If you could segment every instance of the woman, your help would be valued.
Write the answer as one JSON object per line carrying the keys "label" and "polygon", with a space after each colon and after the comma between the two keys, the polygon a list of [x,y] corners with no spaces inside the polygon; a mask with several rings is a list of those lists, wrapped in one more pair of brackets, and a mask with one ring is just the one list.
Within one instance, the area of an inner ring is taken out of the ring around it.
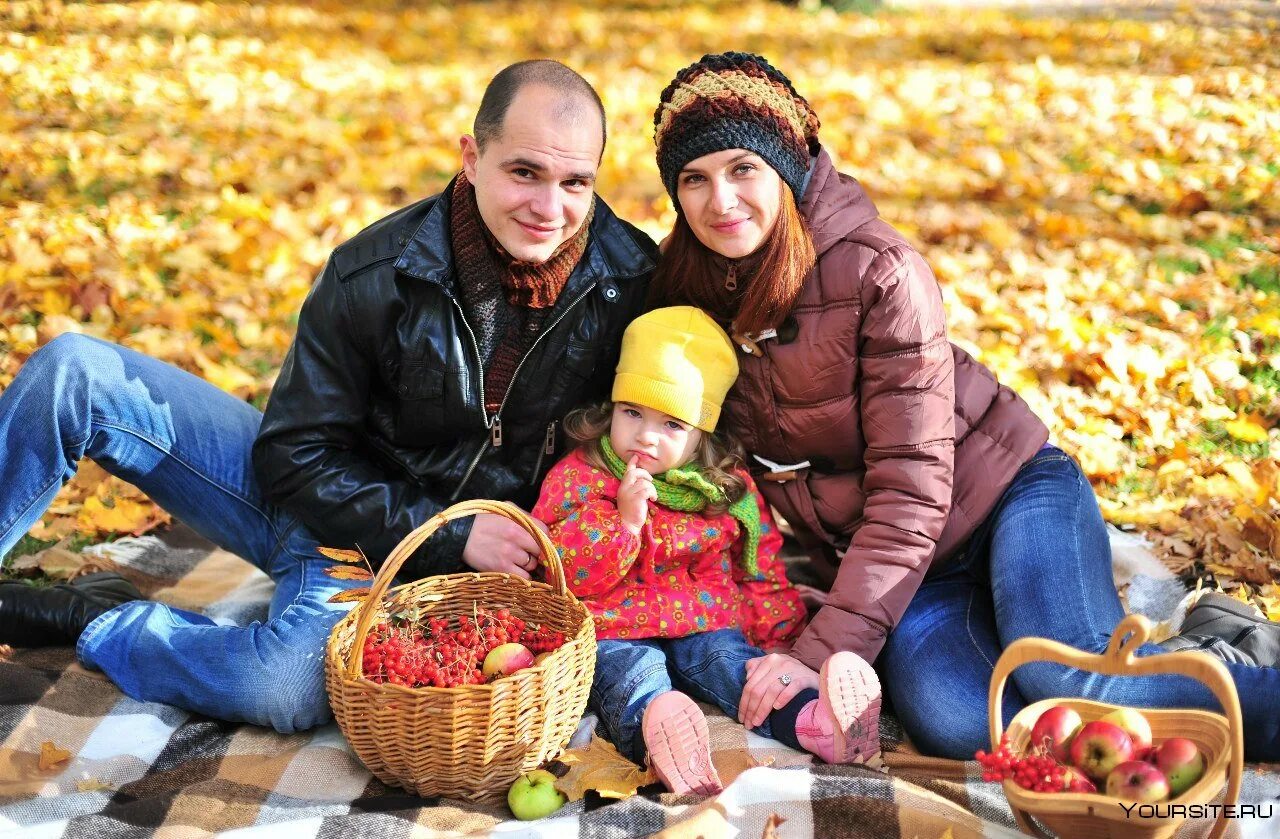
{"label": "woman", "polygon": [[[819,118],[783,74],[758,55],[712,54],[680,71],[664,92],[654,117],[658,167],[679,214],[651,289],[651,305],[699,305],[725,324],[741,348],[740,377],[725,403],[726,429],[744,441],[763,494],[791,524],[832,589],[790,651],[757,659],[753,671],[774,684],[762,700],[776,709],[817,682],[816,665],[840,649],[876,663],[889,701],[914,743],[925,753],[963,759],[988,746],[987,693],[993,666],[1005,645],[1022,636],[1044,636],[1100,653],[1124,613],[1113,585],[1108,538],[1091,486],[1075,461],[1048,441],[1048,430],[1021,398],[947,338],[939,285],[920,255],[882,219],[857,181],[836,171],[818,140]],[[1041,662],[1017,669],[1005,693],[1004,721],[1030,702],[1054,696],[1079,696],[1129,706],[1216,706],[1210,691],[1185,677],[1106,678]],[[1207,633],[1275,632],[1275,625],[1240,616],[1235,624],[1217,614],[1204,635],[1178,638],[1169,646],[1203,648],[1228,661],[1243,707],[1249,759],[1280,760],[1280,670]]]}

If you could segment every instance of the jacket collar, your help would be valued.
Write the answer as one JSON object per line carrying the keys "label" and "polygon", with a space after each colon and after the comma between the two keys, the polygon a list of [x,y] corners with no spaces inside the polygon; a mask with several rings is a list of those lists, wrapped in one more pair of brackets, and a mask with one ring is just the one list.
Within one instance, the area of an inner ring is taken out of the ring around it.
{"label": "jacket collar", "polygon": [[[598,195],[586,250],[561,293],[561,301],[571,298],[590,282],[627,279],[651,272],[656,263],[635,240],[635,236],[616,216]],[[450,295],[456,294],[456,282],[449,230],[451,192],[455,177],[436,198],[417,229],[396,260],[394,267],[400,273],[437,284]]]}
{"label": "jacket collar", "polygon": [[811,177],[800,206],[800,212],[808,223],[817,255],[821,256],[825,251],[851,231],[877,218],[879,214],[872,200],[856,180],[837,171],[827,151],[821,148],[813,164]]}

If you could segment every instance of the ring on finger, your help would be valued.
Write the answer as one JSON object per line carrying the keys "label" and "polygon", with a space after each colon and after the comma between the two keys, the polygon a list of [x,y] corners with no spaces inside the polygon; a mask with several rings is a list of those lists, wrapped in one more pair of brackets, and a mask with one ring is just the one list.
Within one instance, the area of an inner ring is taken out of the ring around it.
{"label": "ring on finger", "polygon": [[783,673],[778,678],[779,681],[784,687],[790,685],[792,681],[792,676],[788,673]]}

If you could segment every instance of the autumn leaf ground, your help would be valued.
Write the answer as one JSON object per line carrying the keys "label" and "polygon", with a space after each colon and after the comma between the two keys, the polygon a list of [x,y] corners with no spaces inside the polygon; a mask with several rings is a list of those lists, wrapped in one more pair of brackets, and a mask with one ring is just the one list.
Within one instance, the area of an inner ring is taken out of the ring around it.
{"label": "autumn leaf ground", "polygon": [[[756,2],[586,4],[493,2],[426,5],[383,2],[70,4],[20,1],[0,6],[0,223],[0,387],[38,346],[68,329],[112,339],[170,361],[260,406],[291,339],[301,298],[330,250],[383,213],[439,190],[457,167],[456,145],[491,74],[515,57],[556,56],[582,71],[600,88],[611,122],[599,191],[620,213],[660,237],[674,216],[656,176],[651,142],[651,108],[674,71],[707,51],[734,48],[762,52],[787,71],[824,119],[821,137],[845,169],[861,178],[887,218],[921,247],[943,284],[952,335],[1025,396],[1090,475],[1109,521],[1143,530],[1175,570],[1228,588],[1280,615],[1276,584],[1280,546],[1280,30],[1275,19],[1180,6],[1160,19],[1106,19],[1075,10],[1066,18],[993,10],[889,10],[860,16]],[[90,469],[64,490],[22,551],[65,537],[92,541],[163,525],[168,519],[131,488]]]}

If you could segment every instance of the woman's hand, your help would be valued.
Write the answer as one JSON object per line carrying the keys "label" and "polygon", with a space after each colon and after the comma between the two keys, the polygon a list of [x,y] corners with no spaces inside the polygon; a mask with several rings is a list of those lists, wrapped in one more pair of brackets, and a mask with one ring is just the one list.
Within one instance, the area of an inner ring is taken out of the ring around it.
{"label": "woman's hand", "polygon": [[648,511],[647,500],[657,501],[657,495],[651,474],[637,466],[638,457],[633,455],[629,461],[620,482],[617,500],[617,504],[624,526],[633,533],[639,534],[647,519]]}
{"label": "woman's hand", "polygon": [[[738,717],[740,723],[749,728],[756,728],[765,721],[772,710],[782,708],[800,692],[806,688],[818,689],[819,674],[789,655],[774,653],[746,661],[747,678],[739,704]],[[790,677],[784,681],[783,675]]]}

